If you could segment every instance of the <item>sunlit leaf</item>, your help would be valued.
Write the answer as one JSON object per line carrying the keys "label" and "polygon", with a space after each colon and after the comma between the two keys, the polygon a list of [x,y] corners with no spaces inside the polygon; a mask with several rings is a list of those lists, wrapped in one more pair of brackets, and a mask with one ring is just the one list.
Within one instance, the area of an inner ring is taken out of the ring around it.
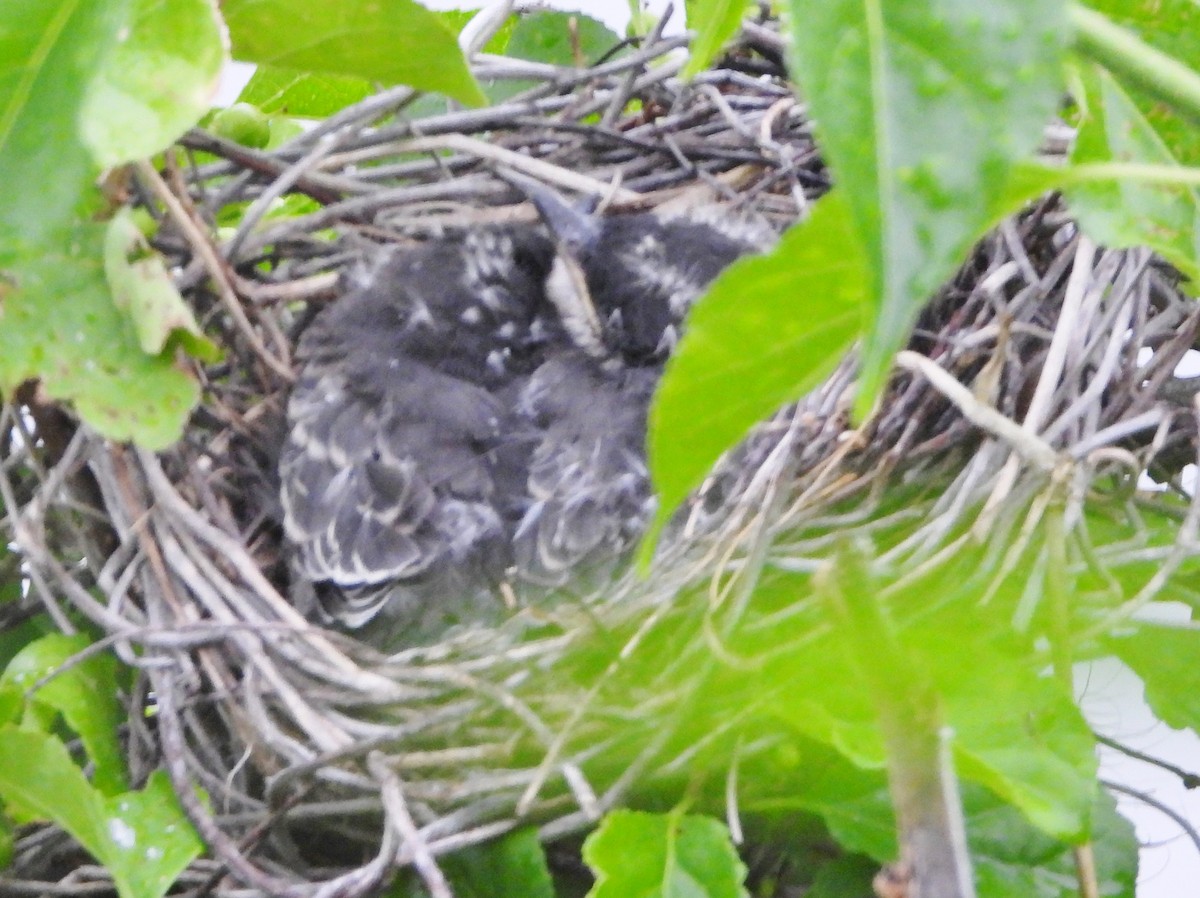
{"label": "sunlit leaf", "polygon": [[8,257],[21,246],[34,247],[72,218],[79,203],[80,194],[88,187],[96,168],[79,135],[79,119],[91,79],[100,68],[125,21],[126,0],[101,3],[55,3],[44,0],[7,0],[3,7],[4,24],[0,29],[0,184],[4,185],[4,199],[0,206],[0,292]]}
{"label": "sunlit leaf", "polygon": [[687,6],[688,26],[697,33],[690,47],[690,57],[682,73],[683,77],[691,77],[707,67],[727,41],[735,35],[747,11],[748,0],[692,0]]}
{"label": "sunlit leaf", "polygon": [[[1147,44],[1195,70],[1200,68],[1200,7],[1192,0],[1089,0],[1086,8],[1102,14],[1116,25],[1129,30]],[[1122,90],[1128,95],[1148,124],[1161,139],[1172,157],[1187,165],[1200,165],[1200,128],[1169,105],[1137,85],[1119,78]]]}
{"label": "sunlit leaf", "polygon": [[346,2],[297,4],[288,0],[228,0],[221,6],[233,43],[234,58],[304,71],[342,74],[392,84],[407,84],[422,90],[437,91],[474,106],[486,101],[469,71],[453,33],[440,17],[411,0],[350,0]]}
{"label": "sunlit leaf", "polygon": [[1090,89],[1072,160],[1078,165],[1074,179],[1066,182],[1065,193],[1071,209],[1086,232],[1096,240],[1111,246],[1145,245],[1155,250],[1191,277],[1200,276],[1200,256],[1196,247],[1200,234],[1200,195],[1192,184],[1187,183],[1181,166],[1179,182],[1143,183],[1127,178],[1090,179],[1087,163],[1128,162],[1155,164],[1169,169],[1180,166],[1164,142],[1115,80],[1104,71],[1097,68],[1087,80]]}
{"label": "sunlit leaf", "polygon": [[1133,632],[1111,638],[1106,645],[1123,661],[1137,673],[1145,685],[1145,698],[1157,717],[1172,727],[1200,732],[1200,631],[1188,628],[1143,623]]}
{"label": "sunlit leaf", "polygon": [[13,686],[25,693],[41,680],[47,681],[29,696],[34,701],[50,706],[60,713],[67,726],[80,737],[94,765],[94,784],[103,794],[114,794],[127,788],[117,729],[123,720],[123,711],[116,697],[116,662],[112,655],[105,653],[95,654],[58,672],[59,668],[90,645],[90,640],[83,636],[68,636],[56,633],[45,636],[29,645],[15,656],[0,677],[0,686]]}
{"label": "sunlit leaf", "polygon": [[625,898],[636,895],[642,898],[674,898],[679,895],[694,898],[742,898],[746,893],[742,885],[746,871],[733,846],[727,828],[715,819],[691,815],[655,814],[622,810],[609,813],[584,844],[583,857],[596,876],[596,881],[587,898]]}
{"label": "sunlit leaf", "polygon": [[85,224],[64,232],[42,252],[32,252],[14,261],[0,284],[0,312],[6,351],[0,355],[0,390],[11,390],[30,377],[38,377],[49,397],[72,401],[79,414],[103,434],[117,440],[133,439],[150,448],[162,448],[176,439],[200,392],[193,378],[176,366],[171,352],[150,356],[141,350],[132,321],[114,305],[103,269],[104,226]]}
{"label": "sunlit leaf", "polygon": [[685,335],[669,363],[651,409],[648,440],[651,475],[659,495],[658,523],[664,522],[687,492],[698,484],[717,458],[759,421],[815,385],[835,367],[859,332],[865,312],[866,288],[862,263],[843,196],[837,189],[818,202],[810,218],[787,233],[768,256],[743,259],[726,270],[690,314]]}
{"label": "sunlit leaf", "polygon": [[328,116],[364,98],[374,91],[370,80],[346,75],[312,73],[269,65],[259,65],[239,97],[239,101],[255,105],[265,113],[279,113],[300,117],[320,118]]}
{"label": "sunlit leaf", "polygon": [[207,362],[213,362],[220,358],[220,349],[203,334],[192,312],[178,291],[160,256],[154,253],[138,228],[130,211],[122,208],[109,223],[106,238],[104,267],[113,300],[132,320],[140,348],[149,355],[156,355],[179,345],[190,354]]}
{"label": "sunlit leaf", "polygon": [[920,308],[960,262],[966,250],[990,222],[1013,165],[1033,152],[1061,96],[1061,59],[1066,38],[1064,2],[1033,0],[938,0],[926,4],[889,0],[865,4],[842,0],[816,5],[795,0],[789,4],[793,70],[815,119],[824,154],[847,197],[871,275],[870,291],[876,302],[874,321],[865,343],[857,411],[865,415],[881,390],[894,352],[903,345]]}
{"label": "sunlit leaf", "polygon": [[132,0],[129,20],[120,33],[98,74],[91,80],[79,123],[83,137],[99,164],[106,167],[144,157],[164,149],[202,116],[212,102],[227,55],[224,35],[217,10],[211,0]]}
{"label": "sunlit leaf", "polygon": [[101,857],[122,888],[122,893],[130,898],[161,898],[174,883],[180,874],[203,850],[203,845],[194,829],[181,810],[166,773],[156,770],[141,790],[107,798],[103,803],[109,843]]}
{"label": "sunlit leaf", "polygon": [[105,798],[94,789],[71,759],[63,743],[50,734],[0,726],[0,796],[20,821],[51,820],[72,836],[110,871],[121,898],[160,898],[204,847],[180,809],[164,773],[153,774],[144,790]]}

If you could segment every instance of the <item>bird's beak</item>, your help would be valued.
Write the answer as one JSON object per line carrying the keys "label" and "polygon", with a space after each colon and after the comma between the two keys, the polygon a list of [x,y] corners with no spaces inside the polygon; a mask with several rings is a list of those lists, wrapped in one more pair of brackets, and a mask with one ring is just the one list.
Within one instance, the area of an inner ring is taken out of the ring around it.
{"label": "bird's beak", "polygon": [[546,283],[546,294],[558,310],[560,318],[576,344],[590,354],[599,357],[605,355],[602,326],[587,285],[585,272],[579,260],[560,246]]}
{"label": "bird's beak", "polygon": [[558,309],[563,322],[579,347],[595,355],[604,354],[602,325],[589,291],[582,260],[598,241],[602,227],[587,209],[570,203],[556,191],[541,182],[514,171],[501,172],[502,177],[525,194],[534,205],[556,245],[556,258],[547,282],[547,295]]}

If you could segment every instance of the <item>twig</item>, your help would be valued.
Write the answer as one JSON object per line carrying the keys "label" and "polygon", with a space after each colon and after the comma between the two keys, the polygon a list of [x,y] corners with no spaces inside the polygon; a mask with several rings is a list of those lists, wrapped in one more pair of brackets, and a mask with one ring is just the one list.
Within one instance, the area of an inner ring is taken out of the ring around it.
{"label": "twig", "polygon": [[953,402],[968,420],[1010,445],[1023,457],[1043,471],[1052,471],[1059,462],[1058,453],[1029,430],[1017,424],[991,407],[983,404],[965,387],[938,365],[923,355],[905,349],[897,355],[896,362],[899,367],[922,375],[941,393]]}
{"label": "twig", "polygon": [[203,260],[223,303],[242,335],[250,344],[259,358],[286,383],[291,383],[294,377],[289,361],[279,359],[269,352],[249,321],[233,288],[224,266],[210,241],[149,162],[141,161],[136,164],[137,170],[169,212],[172,219],[187,237],[193,249]]}
{"label": "twig", "polygon": [[1129,757],[1162,769],[1178,777],[1184,788],[1190,790],[1200,787],[1200,775],[1173,765],[1163,760],[1136,750],[1131,747],[1098,733],[1093,733],[1096,741]]}
{"label": "twig", "polygon": [[387,812],[386,821],[399,833],[402,848],[407,848],[411,853],[413,863],[432,898],[454,898],[448,882],[435,861],[427,843],[414,822],[404,798],[399,777],[388,766],[380,752],[372,752],[367,759],[368,767],[374,777],[380,782],[382,799]]}
{"label": "twig", "polygon": [[1176,823],[1188,837],[1197,851],[1200,851],[1200,833],[1190,822],[1187,818],[1167,805],[1157,800],[1147,793],[1109,780],[1101,780],[1101,784],[1106,788],[1112,791],[1129,796],[1159,811]]}

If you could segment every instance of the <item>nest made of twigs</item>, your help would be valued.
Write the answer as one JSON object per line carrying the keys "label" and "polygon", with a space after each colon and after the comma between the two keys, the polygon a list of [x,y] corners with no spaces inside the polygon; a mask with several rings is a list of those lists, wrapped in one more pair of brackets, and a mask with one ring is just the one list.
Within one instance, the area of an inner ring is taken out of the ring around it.
{"label": "nest made of twigs", "polygon": [[[749,681],[696,720],[697,689],[717,665],[754,669],[755,653],[803,650],[805,606],[749,602],[752,584],[773,570],[814,571],[831,550],[831,531],[867,537],[908,520],[912,532],[879,562],[905,570],[933,558],[983,514],[997,533],[1019,529],[1022,511],[1066,458],[1082,491],[1109,465],[1140,472],[1180,447],[1192,459],[1195,421],[1162,390],[1196,335],[1197,319],[1171,271],[1143,251],[1094,251],[1051,196],[991,233],[927,310],[879,413],[857,432],[849,429],[847,398],[855,366],[849,358],[820,388],[764,424],[725,461],[678,520],[647,580],[627,573],[598,594],[520,612],[498,627],[465,628],[389,657],[304,621],[288,601],[273,471],[296,337],[318,306],[338,294],[338,273],[382,244],[413,241],[491,223],[534,219],[533,209],[495,172],[498,165],[601,198],[611,212],[700,202],[730,204],[786,228],[829,186],[804,113],[779,66],[780,39],[768,28],[751,26],[720,66],[683,85],[670,55],[680,40],[662,38],[592,70],[578,71],[492,59],[476,65],[480,78],[539,78],[541,85],[493,108],[407,117],[408,91],[386,91],[342,112],[276,152],[254,151],[193,131],[142,201],[163,219],[156,245],[172,261],[205,329],[227,349],[226,361],[201,372],[206,396],[180,445],[160,455],[108,443],[67,422],[67,440],[49,440],[52,418],[5,409],[5,429],[25,432],[9,445],[3,482],[9,525],[33,585],[29,599],[66,621],[70,607],[104,632],[114,650],[140,673],[127,701],[129,764],[136,779],[163,763],[211,851],[182,880],[218,894],[366,894],[403,863],[429,870],[432,857],[532,822],[547,839],[584,829],[639,787],[683,779],[690,764],[726,767],[735,744],[742,764],[773,746],[778,734],[746,731]],[[15,870],[27,879],[49,878],[63,844],[39,829],[18,842]],[[215,243],[208,236],[225,208],[249,203],[236,232]],[[303,215],[272,220],[271,208],[284,195],[312,201]],[[738,665],[722,654],[723,638],[742,633]],[[886,502],[884,487],[908,484],[908,502]]]}

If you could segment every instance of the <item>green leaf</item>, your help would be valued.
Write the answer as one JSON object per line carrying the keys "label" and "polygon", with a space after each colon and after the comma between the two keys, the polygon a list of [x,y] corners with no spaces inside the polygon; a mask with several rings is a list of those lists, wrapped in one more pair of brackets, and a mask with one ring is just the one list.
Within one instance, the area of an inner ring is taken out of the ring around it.
{"label": "green leaf", "polygon": [[193,378],[175,366],[172,352],[151,356],[141,351],[132,321],[115,306],[103,271],[104,226],[86,223],[59,235],[40,251],[32,251],[0,262],[0,325],[4,331],[5,352],[0,355],[0,391],[11,390],[28,378],[39,377],[49,396],[74,402],[78,413],[101,433],[115,440],[133,439],[151,449],[161,449],[176,439],[200,392]]}
{"label": "green leaf", "polygon": [[[974,865],[979,898],[1075,898],[1080,893],[1072,847],[1034,829],[1011,807],[979,787],[967,787],[964,791],[969,842]],[[1093,803],[1091,836],[1100,895],[1106,898],[1133,898],[1138,864],[1138,843],[1132,825],[1117,813],[1112,797],[1098,789]]]}
{"label": "green leaf", "polygon": [[519,895],[523,898],[554,898],[555,892],[542,847],[535,828],[524,828],[504,836],[492,842],[458,851],[440,860],[440,865],[451,884],[456,898],[495,898],[501,889],[507,894]]}
{"label": "green leaf", "polygon": [[690,78],[707,68],[726,42],[736,34],[746,13],[748,4],[747,0],[693,0],[687,4],[687,20],[689,28],[697,33],[690,46],[690,57],[681,74],[685,78]]}
{"label": "green leaf", "polygon": [[222,357],[219,348],[204,336],[191,311],[177,289],[160,256],[151,249],[128,208],[122,208],[108,224],[105,247],[105,271],[114,303],[132,319],[139,345],[146,354],[155,355],[179,346],[193,356],[211,363]]}
{"label": "green leaf", "polygon": [[1144,683],[1146,701],[1159,719],[1177,729],[1187,729],[1200,734],[1200,630],[1146,623],[1141,623],[1135,632],[1109,639],[1107,645],[1113,653],[1137,673]]}
{"label": "green leaf", "polygon": [[[865,311],[866,283],[844,195],[836,189],[817,203],[809,219],[788,232],[770,255],[744,259],[727,269],[690,313],[686,332],[668,366],[651,408],[648,439],[650,469],[659,497],[656,531],[691,488],[697,485],[719,456],[745,434],[750,427],[816,384],[836,366],[860,331]],[[652,547],[653,532],[645,543]]]}
{"label": "green leaf", "polygon": [[[955,561],[936,575],[914,583],[891,598],[891,605],[922,621],[905,627],[904,638],[941,694],[947,724],[954,730],[952,745],[959,778],[983,784],[1021,811],[1033,824],[1058,839],[1077,842],[1087,834],[1090,808],[1097,788],[1094,738],[1067,685],[1043,673],[1044,657],[1025,638],[1012,632],[1012,606],[1001,596],[984,606],[979,603],[981,583],[971,580],[962,569],[984,568],[987,546],[963,547]],[[1012,592],[1021,593],[1025,578],[1020,577]]]}
{"label": "green leaf", "polygon": [[[508,32],[505,54],[512,57],[550,64],[571,67],[585,67],[596,63],[620,45],[620,38],[600,21],[581,13],[543,10],[518,17]],[[540,83],[535,81],[506,79],[487,83],[485,90],[492,103],[499,103]]]}
{"label": "green leaf", "polygon": [[211,0],[133,0],[129,20],[118,37],[99,72],[91,79],[79,122],[83,137],[100,166],[108,167],[152,155],[169,145],[206,112],[216,92],[227,55],[218,11]]}
{"label": "green leaf", "polygon": [[815,877],[811,888],[804,893],[804,898],[848,898],[848,896],[869,896],[872,892],[871,884],[880,867],[879,861],[855,854],[849,854],[835,859],[821,866]]}
{"label": "green leaf", "polygon": [[239,101],[255,105],[267,114],[280,113],[297,117],[324,118],[370,95],[374,91],[371,82],[365,79],[346,75],[316,74],[264,64],[259,65],[239,97]]}
{"label": "green leaf", "polygon": [[53,820],[110,870],[121,898],[160,898],[203,847],[193,828],[183,815],[163,773],[153,775],[144,790],[105,798],[92,788],[59,739],[48,734],[0,726],[0,795],[23,821]]}
{"label": "green leaf", "polygon": [[583,858],[596,875],[596,881],[587,898],[684,898],[741,898],[747,894],[742,886],[747,871],[733,846],[725,826],[713,818],[675,814],[657,814],[620,810],[609,813],[584,844]]}
{"label": "green leaf", "polygon": [[886,762],[885,751],[869,689],[865,689],[848,659],[848,653],[840,639],[826,634],[807,643],[802,657],[793,657],[770,669],[769,678],[776,683],[787,684],[786,689],[771,701],[771,710],[806,736],[831,746],[842,756],[862,769],[882,769]]}
{"label": "green leaf", "polygon": [[898,851],[894,815],[886,777],[882,769],[863,769],[839,755],[823,756],[809,748],[802,756],[804,777],[790,790],[796,806],[820,815],[833,837],[846,850],[866,854],[881,862],[894,859]]}
{"label": "green leaf", "polygon": [[620,43],[620,38],[600,21],[582,13],[544,10],[521,17],[513,29],[506,48],[506,55],[527,60],[562,66],[585,67],[594,63]]}
{"label": "green leaf", "polygon": [[[1041,673],[1045,658],[1011,632],[1011,608],[1001,597],[982,607],[977,600],[989,578],[972,579],[970,571],[983,568],[985,548],[964,548],[943,567],[889,595],[885,608],[894,618],[894,635],[912,670],[931,682],[941,701],[943,718],[953,733],[952,746],[958,777],[986,785],[1057,839],[1077,839],[1087,831],[1089,810],[1096,787],[1094,740],[1067,687]],[[883,651],[845,645],[840,631],[805,640],[802,652],[783,657],[764,673],[764,687],[756,697],[771,712],[808,737],[833,746],[843,756],[864,769],[881,767],[885,763],[884,746],[872,701],[874,695],[851,662],[864,655],[877,670]],[[880,843],[865,841],[868,832],[846,847],[874,854]],[[798,599],[812,589],[796,576],[792,592]],[[804,807],[827,815],[826,808],[812,803],[805,793]],[[887,589],[888,580],[879,580],[874,591]]]}
{"label": "green leaf", "polygon": [[[57,629],[50,625],[44,612],[26,616],[18,614],[15,608],[2,609],[16,618],[0,630],[0,670],[7,666],[13,657],[33,640]],[[0,578],[12,578],[0,580],[0,606],[20,600],[22,591],[21,575],[19,570],[20,556],[0,550]],[[7,705],[0,698],[0,724],[11,719],[6,716]]]}
{"label": "green leaf", "polygon": [[[509,15],[504,22],[483,47],[481,52],[498,55],[506,54],[509,41],[513,32],[524,16],[516,13]],[[459,35],[463,29],[478,13],[480,9],[446,9],[435,11],[439,17],[454,34]]]}
{"label": "green leaf", "polygon": [[7,683],[0,683],[0,725],[8,724],[17,722],[25,704],[23,692],[14,685]]}
{"label": "green leaf", "polygon": [[1059,840],[1077,842],[1086,837],[1091,806],[1097,787],[1094,737],[1067,689],[1054,679],[1038,675],[1033,657],[1020,658],[990,648],[952,628],[942,635],[943,649],[949,641],[971,651],[929,651],[925,657],[934,670],[946,702],[946,718],[953,728],[956,766],[960,777],[983,784],[1020,810],[1034,825]]}
{"label": "green leaf", "polygon": [[79,736],[94,765],[95,787],[104,794],[114,794],[127,788],[117,729],[123,720],[123,710],[116,696],[117,670],[115,657],[107,653],[96,654],[56,674],[57,668],[92,644],[85,635],[69,636],[55,633],[38,639],[16,655],[0,677],[0,686],[14,686],[25,692],[40,680],[50,677],[31,697],[35,701],[53,708],[61,714],[66,725]]}
{"label": "green leaf", "polygon": [[271,150],[277,149],[304,132],[304,128],[301,122],[290,117],[280,115],[276,115],[269,118],[270,136],[266,149]]}
{"label": "green leaf", "polygon": [[864,417],[882,388],[894,353],[906,340],[919,309],[960,263],[964,253],[991,221],[1013,164],[1033,153],[1061,95],[1061,60],[1067,32],[1063,1],[1034,0],[937,0],[927,3],[885,0],[865,4],[846,0],[817,4],[790,2],[793,70],[813,114],[824,153],[839,186],[846,191],[854,224],[868,261],[870,291],[876,302],[873,326],[865,341],[857,413]]}
{"label": "green leaf", "polygon": [[[1200,7],[1192,0],[1089,0],[1087,7],[1104,15],[1115,24],[1131,30],[1148,44],[1194,69],[1200,68]],[[1162,139],[1172,157],[1187,165],[1200,165],[1200,129],[1143,88],[1119,78],[1122,87],[1151,127]]]}
{"label": "green leaf", "polygon": [[106,820],[109,844],[100,858],[112,872],[122,895],[131,898],[161,898],[174,883],[180,874],[203,850],[203,844],[182,811],[165,772],[155,771],[141,790],[107,798],[102,805]]}
{"label": "green leaf", "polygon": [[73,761],[60,739],[47,733],[19,729],[9,725],[0,727],[0,794],[16,821],[52,820],[73,836],[89,852],[101,860],[107,842],[100,797]]}
{"label": "green leaf", "polygon": [[487,101],[469,71],[453,33],[437,15],[411,0],[349,0],[337,3],[309,3],[298,6],[290,0],[227,0],[222,8],[231,35],[235,58],[304,71],[343,74],[390,84],[408,84],[420,90],[438,91],[470,105],[482,104]]}
{"label": "green leaf", "polygon": [[[1154,506],[1142,505],[1135,510],[1121,502],[1104,502],[1094,499],[1087,504],[1082,527],[1086,528],[1088,541],[1099,550],[1111,545],[1121,544],[1123,550],[1113,558],[1106,558],[1102,576],[1097,571],[1084,582],[1094,590],[1095,600],[1106,611],[1133,597],[1152,579],[1159,575],[1161,555],[1168,552],[1178,538],[1179,516],[1186,511],[1186,501],[1163,494]],[[1159,601],[1176,601],[1191,605],[1197,610],[1195,583],[1200,564],[1189,562],[1159,590]],[[1079,600],[1089,598],[1089,592],[1081,592]],[[1110,593],[1110,578],[1117,588]]]}
{"label": "green leaf", "polygon": [[[1064,194],[1084,230],[1095,240],[1111,246],[1148,245],[1193,279],[1200,275],[1200,255],[1197,250],[1200,203],[1196,189],[1155,130],[1113,78],[1103,70],[1095,69],[1085,82],[1089,85],[1086,110],[1079,130],[1073,160],[1077,166],[1069,171]],[[1151,163],[1168,169],[1178,168],[1180,178],[1175,184],[1167,180],[1147,184],[1122,175],[1093,177],[1088,163],[1111,162]]]}
{"label": "green leaf", "polygon": [[[1090,835],[1096,860],[1099,893],[1107,898],[1135,898],[1141,844],[1132,823],[1118,812],[1116,801],[1107,791],[1099,790],[1091,813],[1092,825]],[[1075,872],[1074,858],[1070,857],[1070,871]],[[1074,898],[1074,892],[1067,892],[1061,898]],[[1064,867],[1068,859],[1064,856]]]}
{"label": "green leaf", "polygon": [[7,0],[0,17],[0,184],[4,184],[4,201],[0,205],[0,292],[3,288],[4,257],[18,246],[36,246],[43,239],[72,219],[83,191],[89,186],[96,168],[79,135],[79,119],[88,89],[125,20],[126,2],[84,3],[52,2],[45,0]]}
{"label": "green leaf", "polygon": [[0,812],[0,871],[8,868],[12,861],[14,842],[13,824],[6,815]]}
{"label": "green leaf", "polygon": [[1138,34],[1081,4],[1073,3],[1069,8],[1075,50],[1080,56],[1104,67],[1125,85],[1135,87],[1193,121],[1200,121],[1200,76],[1195,67],[1168,54],[1141,39]]}

